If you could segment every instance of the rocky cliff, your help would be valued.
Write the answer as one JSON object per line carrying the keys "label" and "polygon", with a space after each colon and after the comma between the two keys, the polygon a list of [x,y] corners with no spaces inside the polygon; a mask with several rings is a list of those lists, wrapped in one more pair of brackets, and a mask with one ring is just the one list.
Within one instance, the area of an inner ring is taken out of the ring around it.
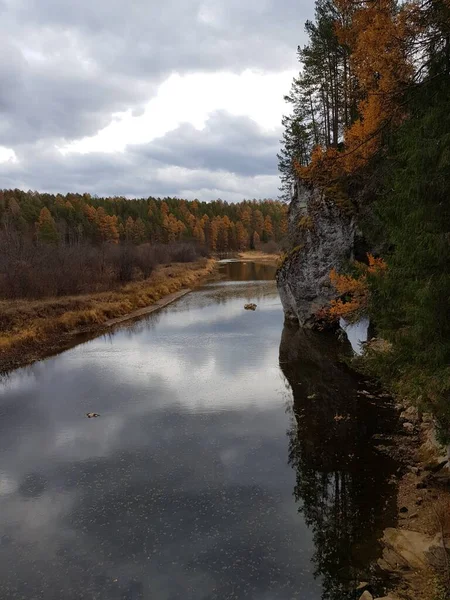
{"label": "rocky cliff", "polygon": [[290,250],[277,273],[277,283],[286,318],[292,320],[297,320],[302,327],[313,327],[316,321],[315,314],[336,295],[329,278],[330,272],[333,268],[339,269],[344,262],[352,257],[355,237],[355,225],[353,219],[346,215],[333,203],[327,200],[321,191],[298,183],[295,187],[288,214],[288,233]]}

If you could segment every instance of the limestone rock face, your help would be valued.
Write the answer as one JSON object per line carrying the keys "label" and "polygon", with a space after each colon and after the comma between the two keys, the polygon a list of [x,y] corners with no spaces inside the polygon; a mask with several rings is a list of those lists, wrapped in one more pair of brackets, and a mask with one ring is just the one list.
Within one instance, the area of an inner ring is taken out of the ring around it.
{"label": "limestone rock face", "polygon": [[288,230],[289,244],[291,249],[277,273],[277,283],[286,318],[298,321],[302,327],[314,327],[316,313],[336,297],[336,293],[330,282],[330,271],[334,268],[339,269],[343,262],[352,257],[355,237],[355,224],[351,218],[343,214],[341,210],[331,202],[327,201],[319,190],[297,184],[289,209],[288,220]]}

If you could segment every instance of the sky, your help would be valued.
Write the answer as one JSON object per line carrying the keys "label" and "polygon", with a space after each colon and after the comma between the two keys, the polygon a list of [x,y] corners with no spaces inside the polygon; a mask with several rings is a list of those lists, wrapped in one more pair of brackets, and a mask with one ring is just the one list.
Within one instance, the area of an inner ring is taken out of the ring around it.
{"label": "sky", "polygon": [[313,15],[313,0],[21,0],[0,0],[0,169],[0,188],[18,188],[59,193],[75,192],[127,197],[172,196],[209,201],[218,198],[232,202],[248,198],[275,198],[278,194],[277,154],[282,133],[281,118],[288,110],[283,98],[299,68],[295,48],[305,42],[304,22]]}

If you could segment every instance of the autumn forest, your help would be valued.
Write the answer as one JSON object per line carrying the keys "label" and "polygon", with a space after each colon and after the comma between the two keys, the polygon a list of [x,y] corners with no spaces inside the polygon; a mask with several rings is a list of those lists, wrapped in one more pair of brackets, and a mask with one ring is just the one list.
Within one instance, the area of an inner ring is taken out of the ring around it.
{"label": "autumn forest", "polygon": [[164,243],[186,241],[194,241],[212,252],[225,252],[253,248],[261,243],[281,240],[286,232],[286,219],[287,207],[278,201],[245,201],[239,204],[229,204],[220,200],[209,202],[189,201],[173,198],[128,200],[124,198],[95,198],[87,194],[54,195],[3,189],[0,193],[0,219],[3,229],[15,231],[37,243],[70,244],[89,242],[94,244],[127,242],[137,245],[144,243]]}

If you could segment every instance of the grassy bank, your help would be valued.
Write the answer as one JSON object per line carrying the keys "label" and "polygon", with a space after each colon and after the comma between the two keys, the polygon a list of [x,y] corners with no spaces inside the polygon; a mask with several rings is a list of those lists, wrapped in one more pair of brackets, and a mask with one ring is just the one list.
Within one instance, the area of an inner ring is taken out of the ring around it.
{"label": "grassy bank", "polygon": [[248,251],[239,252],[238,255],[239,259],[244,260],[262,263],[269,264],[277,267],[281,256],[279,253],[271,254],[256,250],[250,250]]}
{"label": "grassy bank", "polygon": [[163,298],[184,288],[192,288],[214,271],[215,263],[214,259],[202,259],[192,263],[161,265],[157,267],[149,278],[123,286],[108,292],[34,300],[22,300],[0,301],[0,372],[28,364],[68,347],[73,343],[74,335],[85,332],[93,333],[102,331],[109,320],[128,315],[139,309],[153,305]]}

